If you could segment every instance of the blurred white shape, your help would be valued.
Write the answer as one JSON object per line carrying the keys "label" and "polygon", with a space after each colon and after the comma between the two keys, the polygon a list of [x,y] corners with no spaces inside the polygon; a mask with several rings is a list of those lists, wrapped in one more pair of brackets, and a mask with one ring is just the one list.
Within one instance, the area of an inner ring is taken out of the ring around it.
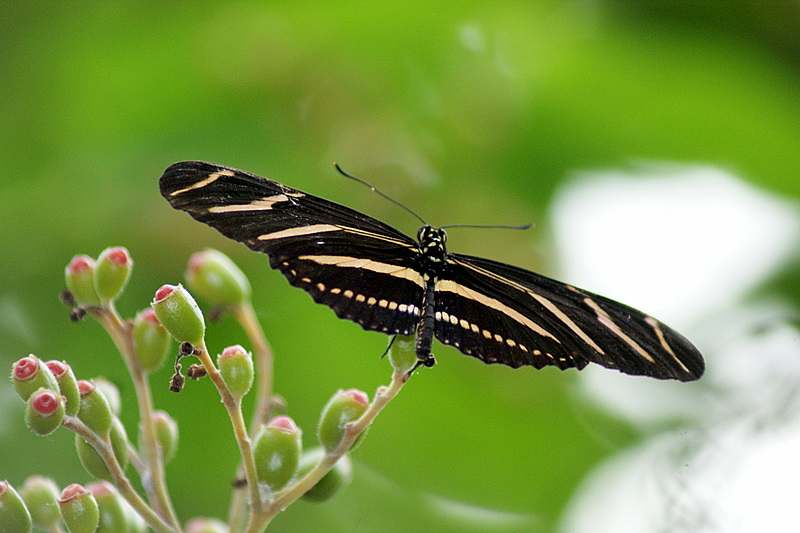
{"label": "blurred white shape", "polygon": [[785,260],[797,243],[800,228],[797,207],[761,191],[714,167],[683,167],[672,165],[652,165],[633,172],[615,171],[584,173],[558,193],[553,203],[553,224],[561,265],[561,277],[566,281],[639,308],[680,329],[729,304],[763,279]]}
{"label": "blurred white shape", "polygon": [[622,533],[659,532],[682,533],[735,533],[800,531],[800,519],[794,507],[797,498],[796,481],[800,466],[800,427],[796,424],[785,428],[765,427],[756,420],[748,418],[713,428],[711,436],[701,431],[686,431],[652,438],[636,449],[621,453],[598,468],[585,480],[565,514],[559,530],[564,533]]}
{"label": "blurred white shape", "polygon": [[486,46],[484,32],[479,26],[473,23],[468,23],[462,25],[458,30],[458,34],[459,40],[463,46],[471,52],[478,54],[486,52]]}
{"label": "blurred white shape", "polygon": [[[562,268],[560,279],[636,307],[666,322],[691,339],[706,356],[708,369],[705,380],[713,379],[716,365],[714,358],[723,339],[740,341],[749,332],[731,329],[731,321],[715,322],[712,328],[702,326],[701,318],[708,323],[711,316],[732,305],[796,252],[800,229],[800,216],[795,205],[759,190],[716,168],[653,164],[634,172],[612,171],[583,174],[557,194],[553,204],[553,225]],[[704,394],[704,384],[686,384],[631,377],[590,367],[585,370],[580,384],[590,399],[629,421],[645,425],[697,413],[698,395]],[[750,373],[746,364],[731,371]]]}
{"label": "blurred white shape", "polygon": [[459,525],[459,530],[472,531],[483,530],[490,531],[525,531],[534,530],[540,526],[540,520],[534,515],[522,513],[516,513],[472,505],[446,498],[433,494],[428,494],[424,500],[424,504],[430,507],[437,517],[447,518],[453,526]]}
{"label": "blurred white shape", "polygon": [[796,480],[800,475],[800,335],[792,324],[793,311],[780,301],[741,302],[744,294],[758,285],[797,250],[800,220],[796,206],[751,187],[715,168],[658,167],[640,173],[638,180],[630,173],[604,173],[591,180],[587,174],[558,196],[554,213],[557,241],[561,250],[566,280],[639,307],[676,326],[699,346],[707,360],[707,374],[695,385],[633,378],[601,369],[585,371],[580,382],[584,393],[594,402],[641,426],[678,418],[692,422],[678,430],[650,438],[635,449],[618,454],[591,474],[576,494],[562,521],[561,532],[617,533],[650,531],[695,532],[800,531],[800,519],[794,511]]}

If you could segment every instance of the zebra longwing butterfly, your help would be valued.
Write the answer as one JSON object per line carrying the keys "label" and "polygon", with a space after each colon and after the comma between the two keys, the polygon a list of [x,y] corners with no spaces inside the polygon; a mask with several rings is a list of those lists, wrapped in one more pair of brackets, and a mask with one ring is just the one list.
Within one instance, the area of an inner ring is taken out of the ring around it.
{"label": "zebra longwing butterfly", "polygon": [[160,179],[161,193],[174,206],[227,236],[269,256],[271,267],[280,271],[292,285],[307,291],[317,303],[327,305],[340,317],[358,323],[362,328],[392,335],[416,335],[416,353],[420,363],[430,367],[435,362],[431,353],[433,337],[487,363],[501,363],[515,368],[525,365],[583,369],[590,361],[629,374],[692,382],[704,373],[704,361],[698,350],[683,336],[648,315],[617,302],[523,269],[487,259],[447,252],[445,230],[427,225],[420,227],[416,241],[384,223],[346,207],[247,172],[207,162],[187,161],[171,165]]}

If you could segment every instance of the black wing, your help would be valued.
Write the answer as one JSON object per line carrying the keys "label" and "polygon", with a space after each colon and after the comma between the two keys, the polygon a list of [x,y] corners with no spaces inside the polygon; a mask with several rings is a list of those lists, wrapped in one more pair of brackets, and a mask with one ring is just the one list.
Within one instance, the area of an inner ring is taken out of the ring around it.
{"label": "black wing", "polygon": [[573,367],[581,369],[590,361],[629,374],[690,381],[698,379],[704,373],[704,361],[698,350],[684,337],[659,321],[639,311],[609,299],[516,267],[485,259],[449,253],[445,273],[436,283],[436,337],[443,343],[455,346],[465,353],[489,363],[500,363],[515,367],[530,365],[538,368],[552,364],[562,369]]}
{"label": "black wing", "polygon": [[184,210],[196,219],[211,226],[227,237],[243,243],[252,249],[269,255],[271,267],[282,272],[291,284],[307,291],[315,301],[331,307],[338,316],[357,322],[365,329],[412,336],[417,325],[425,283],[414,265],[418,254],[416,242],[388,225],[354,210],[247,172],[212,163],[188,161],[169,166],[160,180],[161,194],[177,209]]}

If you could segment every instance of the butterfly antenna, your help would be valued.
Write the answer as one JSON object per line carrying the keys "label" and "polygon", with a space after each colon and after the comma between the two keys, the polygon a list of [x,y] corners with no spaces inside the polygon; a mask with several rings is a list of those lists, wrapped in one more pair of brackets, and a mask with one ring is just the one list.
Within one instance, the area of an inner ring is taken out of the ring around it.
{"label": "butterfly antenna", "polygon": [[334,161],[334,166],[339,173],[346,177],[364,185],[387,200],[397,205],[418,219],[422,224],[427,225],[424,219],[408,207],[374,187],[374,186],[364,180],[353,175],[345,171]]}
{"label": "butterfly antenna", "polygon": [[460,224],[456,224],[441,226],[441,228],[452,228],[456,227],[461,228],[470,228],[493,229],[502,229],[521,230],[525,230],[530,228],[534,226],[534,222],[521,225],[514,226],[504,225],[482,225]]}

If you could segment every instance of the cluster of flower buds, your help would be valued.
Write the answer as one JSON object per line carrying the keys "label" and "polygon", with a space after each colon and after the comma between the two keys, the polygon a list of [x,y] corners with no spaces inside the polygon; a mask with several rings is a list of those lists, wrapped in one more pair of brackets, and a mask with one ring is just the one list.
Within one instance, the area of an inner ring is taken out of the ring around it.
{"label": "cluster of flower buds", "polygon": [[80,410],[80,400],[76,378],[66,363],[59,361],[44,362],[32,354],[19,360],[12,366],[11,379],[14,387],[20,397],[27,402],[25,414],[26,425],[35,433],[41,436],[49,435],[59,427],[66,415],[73,416]]}
{"label": "cluster of flower buds", "polygon": [[94,482],[85,487],[79,484],[71,484],[60,491],[53,480],[39,476],[31,476],[24,483],[19,493],[6,481],[0,481],[0,530],[6,533],[29,533],[33,527],[46,531],[61,531],[62,521],[70,533],[91,533],[97,531],[122,531],[132,533],[143,533],[147,530],[145,522],[119,494],[113,486],[106,482]]}
{"label": "cluster of flower buds", "polygon": [[65,274],[67,287],[77,305],[86,307],[97,306],[114,300],[119,296],[127,283],[133,266],[133,262],[127,249],[120,247],[113,247],[103,250],[96,261],[87,255],[76,255],[67,266]]}
{"label": "cluster of flower buds", "polygon": [[[111,483],[119,483],[128,465],[131,445],[119,417],[119,391],[105,380],[78,380],[68,363],[56,360],[45,362],[32,354],[14,363],[10,377],[16,391],[26,403],[25,422],[34,433],[45,437],[62,425],[74,430],[76,451],[84,470],[100,481],[84,486],[72,484],[60,491],[52,480],[35,475],[27,480],[19,494],[7,481],[0,481],[0,531],[30,531],[33,526],[48,531],[60,530],[62,521],[71,533],[95,531],[99,526],[104,531],[145,531],[144,521],[120,495]],[[113,302],[119,297],[130,278],[133,262],[125,247],[106,248],[96,259],[77,254],[66,267],[67,301],[84,315],[90,313],[108,328],[118,327],[132,349],[127,360],[135,373],[150,374],[164,365],[173,338],[182,343],[181,355],[199,355],[208,372],[214,371],[205,351],[205,318],[191,294],[181,285],[163,285],[156,292],[149,308],[138,313],[133,320],[123,321],[117,315]],[[279,415],[260,427],[252,442],[253,464],[261,491],[271,495],[292,489],[293,485],[316,468],[318,482],[302,496],[310,501],[326,501],[352,481],[352,464],[347,454],[365,434],[361,427],[357,438],[352,424],[363,417],[371,405],[366,393],[352,389],[337,391],[323,409],[317,429],[318,447],[303,451],[301,431],[290,417]],[[192,255],[186,275],[187,286],[217,309],[243,310],[251,291],[248,280],[230,259],[213,249]],[[231,398],[237,403],[251,390],[254,380],[253,355],[237,344],[224,349],[217,358],[218,373],[211,376],[220,388],[220,377]],[[155,436],[163,461],[171,460],[178,446],[178,426],[166,412],[153,411],[151,425],[141,425],[139,448],[145,448],[144,435]],[[412,339],[398,338],[389,355],[395,371],[409,372],[416,364]],[[224,531],[224,525],[211,519],[196,519],[187,526],[187,531]]]}
{"label": "cluster of flower buds", "polygon": [[[267,486],[272,493],[279,491],[287,486],[293,480],[301,478],[307,474],[331,452],[336,449],[345,437],[348,424],[360,418],[369,406],[368,396],[362,391],[352,389],[344,391],[338,391],[331,399],[323,410],[317,430],[320,446],[302,453],[301,431],[292,419],[286,416],[278,416],[262,427],[254,439],[253,452],[259,482]],[[304,497],[310,501],[323,501],[328,499],[350,483],[352,476],[352,464],[345,454],[333,467],[312,489],[305,493]]]}

